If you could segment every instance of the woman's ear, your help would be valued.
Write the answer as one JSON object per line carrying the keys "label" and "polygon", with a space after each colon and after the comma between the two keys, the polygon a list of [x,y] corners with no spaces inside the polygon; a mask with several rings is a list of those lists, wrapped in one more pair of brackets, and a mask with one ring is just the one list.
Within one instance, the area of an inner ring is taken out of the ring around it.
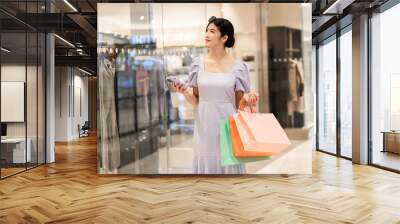
{"label": "woman's ear", "polygon": [[221,37],[221,39],[224,43],[228,40],[228,36],[227,35],[223,35],[225,36]]}

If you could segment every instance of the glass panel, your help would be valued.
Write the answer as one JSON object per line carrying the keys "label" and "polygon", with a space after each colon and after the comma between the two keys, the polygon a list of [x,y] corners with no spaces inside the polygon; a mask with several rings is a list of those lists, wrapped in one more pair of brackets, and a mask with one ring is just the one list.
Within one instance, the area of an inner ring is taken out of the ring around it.
{"label": "glass panel", "polygon": [[30,145],[31,141],[26,142],[26,124],[25,113],[26,79],[27,70],[26,61],[26,34],[24,30],[23,32],[3,32],[1,36],[1,108],[2,136],[1,145],[1,157],[2,177],[8,176],[24,170],[26,165],[26,161],[30,162],[32,153]]}
{"label": "glass panel", "polygon": [[393,169],[400,170],[400,112],[398,96],[400,93],[400,69],[398,65],[398,53],[400,50],[400,42],[399,44],[400,33],[399,29],[393,29],[393,27],[397,27],[400,20],[400,5],[396,5],[390,9],[380,14],[375,15],[372,19],[372,78],[371,82],[372,92],[371,109],[372,131],[372,163]]}
{"label": "glass panel", "polygon": [[352,34],[351,30],[342,35],[340,38],[340,66],[341,70],[340,75],[341,75],[340,82],[340,98],[341,106],[340,104],[341,136],[341,155],[351,158],[352,156]]}
{"label": "glass panel", "polygon": [[318,146],[320,150],[326,151],[332,153],[336,153],[336,40],[334,36],[332,40],[325,44],[321,45],[318,49],[319,50],[318,55],[319,70],[318,75],[318,103],[319,107],[318,126]]}
{"label": "glass panel", "polygon": [[[220,17],[221,6],[214,4],[196,4],[196,11],[191,4],[163,4],[162,19],[163,26],[162,31],[163,36],[158,37],[163,38],[164,52],[164,60],[167,76],[176,78],[181,81],[186,81],[188,77],[190,66],[193,60],[202,56],[206,53],[206,49],[201,38],[204,35],[207,18],[207,13],[215,13],[214,16]],[[193,137],[195,108],[191,104],[187,102],[182,94],[172,92],[168,91],[168,109],[169,115],[168,122],[170,129],[170,133],[169,146],[167,150],[165,163],[168,166],[163,166],[162,172],[177,173],[192,173],[192,159],[183,159],[187,156],[192,154],[192,145],[195,143]],[[191,18],[190,22],[176,18],[178,11],[182,19],[185,17]]]}
{"label": "glass panel", "polygon": [[28,160],[28,168],[32,167],[37,165],[38,155],[38,144],[37,139],[38,125],[37,114],[38,106],[37,108],[38,100],[38,90],[37,86],[38,72],[38,65],[37,67],[38,59],[38,48],[37,50],[38,42],[38,36],[36,32],[27,32],[27,51],[28,55],[27,70],[27,91],[26,98],[27,108],[26,106],[27,114],[27,136],[28,148],[32,152],[27,155],[31,157]]}
{"label": "glass panel", "polygon": [[42,164],[45,163],[45,80],[45,62],[46,58],[45,45],[45,35],[40,33],[39,32],[38,39],[38,75],[37,79],[38,83],[38,106],[37,104],[38,110],[38,144],[37,142],[38,150],[38,164]]}
{"label": "glass panel", "polygon": [[[27,28],[27,65],[26,96],[27,130],[27,149],[32,152],[27,156],[30,156],[27,163],[27,167],[29,168],[37,166],[38,154],[38,143],[37,139],[38,125],[38,121],[37,117],[38,113],[38,86],[37,88],[38,80],[38,33],[34,30]],[[35,2],[27,2],[26,12],[27,18],[32,24],[38,23],[38,17],[34,15],[39,11],[38,6],[38,2],[34,1]]]}

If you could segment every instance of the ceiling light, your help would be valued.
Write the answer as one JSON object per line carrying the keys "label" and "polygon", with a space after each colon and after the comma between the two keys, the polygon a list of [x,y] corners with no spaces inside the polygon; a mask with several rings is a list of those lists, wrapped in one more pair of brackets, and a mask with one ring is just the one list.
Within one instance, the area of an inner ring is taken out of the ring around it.
{"label": "ceiling light", "polygon": [[2,52],[3,51],[7,53],[10,53],[12,51],[6,48],[2,47],[0,48]]}
{"label": "ceiling light", "polygon": [[68,45],[74,48],[75,48],[75,45],[74,45],[65,39],[56,34],[53,35]]}
{"label": "ceiling light", "polygon": [[356,0],[337,0],[327,8],[322,14],[342,14],[344,9],[346,8]]}
{"label": "ceiling light", "polygon": [[140,16],[140,20],[144,20],[144,16]]}
{"label": "ceiling light", "polygon": [[87,71],[84,70],[78,67],[78,71],[79,70],[84,73],[91,76],[92,74]]}
{"label": "ceiling light", "polygon": [[68,0],[64,0],[64,4],[65,2],[73,11],[78,12],[78,11]]}

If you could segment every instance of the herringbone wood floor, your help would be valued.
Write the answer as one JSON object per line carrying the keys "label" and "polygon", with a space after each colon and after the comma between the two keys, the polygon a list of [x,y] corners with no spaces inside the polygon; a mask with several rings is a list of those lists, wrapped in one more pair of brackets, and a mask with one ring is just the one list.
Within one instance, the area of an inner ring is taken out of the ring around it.
{"label": "herringbone wood floor", "polygon": [[179,223],[374,223],[400,223],[400,175],[367,166],[352,165],[351,162],[318,152],[314,152],[313,175],[271,176],[201,177],[191,176],[182,177],[162,176],[155,177],[113,176],[100,176],[96,174],[96,138],[86,138],[81,141],[57,145],[57,163],[40,167],[7,179],[0,181],[0,223]]}

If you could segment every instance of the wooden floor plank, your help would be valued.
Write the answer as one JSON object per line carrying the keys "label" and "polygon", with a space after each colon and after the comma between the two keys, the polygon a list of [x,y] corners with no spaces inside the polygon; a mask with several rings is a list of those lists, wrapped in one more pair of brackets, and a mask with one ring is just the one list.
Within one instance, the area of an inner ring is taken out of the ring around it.
{"label": "wooden floor plank", "polygon": [[313,153],[313,175],[264,175],[260,176],[252,175],[229,177],[177,176],[138,177],[132,176],[102,176],[96,174],[96,137],[90,137],[66,144],[56,144],[56,163],[40,167],[0,181],[0,223],[180,223],[389,223],[400,223],[400,175],[372,167],[353,164],[349,161],[318,152]]}

